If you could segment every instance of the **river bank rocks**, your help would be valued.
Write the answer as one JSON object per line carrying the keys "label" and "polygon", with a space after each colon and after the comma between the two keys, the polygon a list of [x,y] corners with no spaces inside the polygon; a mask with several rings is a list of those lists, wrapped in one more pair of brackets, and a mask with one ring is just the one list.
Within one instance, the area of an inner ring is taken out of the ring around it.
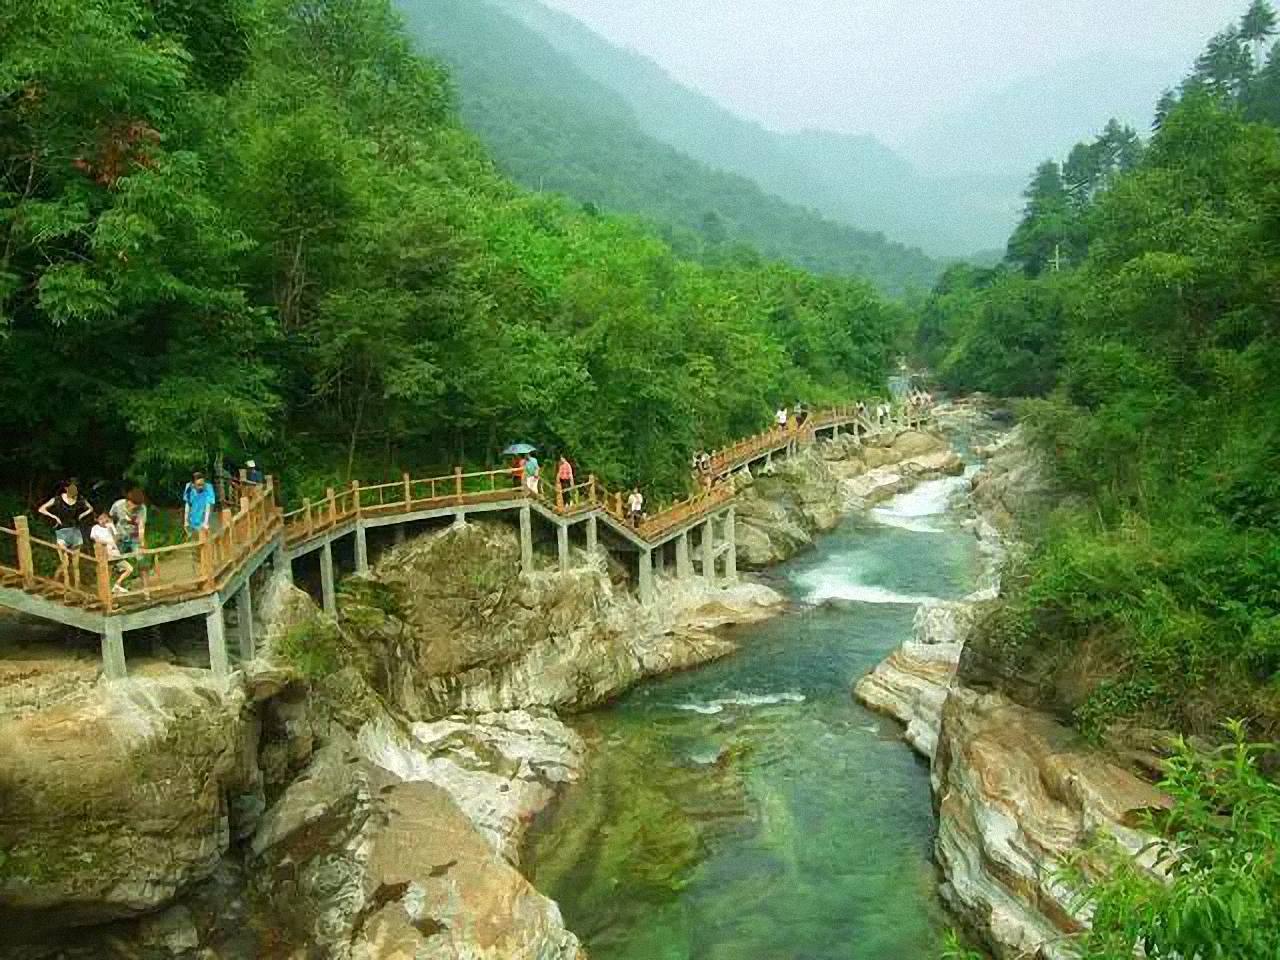
{"label": "river bank rocks", "polygon": [[1066,960],[1069,937],[1089,921],[1060,876],[1062,864],[1098,838],[1109,838],[1136,855],[1150,838],[1136,829],[1141,811],[1165,805],[1167,800],[1143,777],[1141,768],[1119,755],[1093,747],[1047,713],[1014,702],[981,676],[982,658],[974,655],[999,609],[999,567],[1009,553],[1020,551],[1020,540],[1058,500],[1050,470],[1019,428],[1001,430],[991,402],[981,399],[973,403],[940,408],[938,422],[982,441],[974,450],[985,462],[972,481],[969,501],[975,515],[967,522],[977,538],[987,566],[986,587],[962,601],[926,603],[918,609],[912,638],[854,685],[854,695],[863,703],[904,723],[906,742],[929,760],[939,827],[934,853],[944,876],[942,894],[955,915],[1002,960]]}
{"label": "river bank rocks", "polygon": [[832,441],[821,442],[797,455],[758,469],[755,477],[743,470],[734,477],[741,495],[736,510],[736,534],[739,566],[744,569],[762,569],[784,561],[812,545],[816,536],[833,529],[849,510],[867,507],[913,487],[922,480],[963,473],[963,463],[944,436],[931,431],[895,429],[863,439],[847,434]]}
{"label": "river bank rocks", "polygon": [[964,643],[981,615],[984,602],[977,600],[956,601],[931,601],[920,606],[915,617],[912,637],[854,685],[854,696],[866,706],[894,718],[905,726],[905,739],[919,753],[932,761],[936,750],[942,718],[942,711],[958,667]]}

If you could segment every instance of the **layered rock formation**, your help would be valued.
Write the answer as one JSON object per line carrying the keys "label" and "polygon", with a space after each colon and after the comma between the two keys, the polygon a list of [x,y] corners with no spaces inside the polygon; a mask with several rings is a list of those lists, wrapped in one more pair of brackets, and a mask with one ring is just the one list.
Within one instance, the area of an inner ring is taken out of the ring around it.
{"label": "layered rock formation", "polygon": [[1099,838],[1109,838],[1136,857],[1151,838],[1137,829],[1139,812],[1168,804],[1160,791],[1043,714],[1017,705],[998,694],[984,695],[960,685],[952,687],[943,709],[940,739],[932,771],[939,821],[935,853],[946,879],[942,894],[953,911],[983,936],[1001,960],[1020,958],[1060,960],[1075,956],[1066,939],[1088,921],[1078,896],[1060,877],[1063,864]]}

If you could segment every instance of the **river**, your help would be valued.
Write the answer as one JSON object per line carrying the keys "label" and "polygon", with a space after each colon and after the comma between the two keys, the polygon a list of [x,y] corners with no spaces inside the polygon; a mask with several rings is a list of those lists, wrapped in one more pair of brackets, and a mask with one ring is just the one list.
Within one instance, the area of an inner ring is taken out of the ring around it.
{"label": "river", "polygon": [[580,719],[578,726],[595,746],[587,772],[533,833],[527,863],[537,887],[560,903],[567,923],[583,940],[593,960],[936,960],[945,926],[930,855],[934,826],[926,767],[901,740],[898,726],[863,709],[850,697],[851,682],[884,658],[909,634],[917,602],[928,597],[955,598],[972,591],[979,566],[974,541],[949,505],[964,479],[929,481],[866,515],[850,517],[813,550],[769,572],[769,580],[794,601],[794,612],[736,633],[740,652],[707,667],[643,685],[611,707]]}

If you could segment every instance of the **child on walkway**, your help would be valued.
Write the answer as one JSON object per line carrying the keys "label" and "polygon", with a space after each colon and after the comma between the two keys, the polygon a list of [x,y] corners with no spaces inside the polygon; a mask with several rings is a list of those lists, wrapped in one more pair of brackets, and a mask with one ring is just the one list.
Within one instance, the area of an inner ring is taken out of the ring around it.
{"label": "child on walkway", "polygon": [[108,511],[103,511],[97,515],[97,521],[90,531],[90,539],[95,543],[102,543],[106,548],[108,560],[115,564],[117,579],[112,589],[116,595],[129,593],[123,583],[133,574],[133,567],[122,555],[117,540],[117,529]]}

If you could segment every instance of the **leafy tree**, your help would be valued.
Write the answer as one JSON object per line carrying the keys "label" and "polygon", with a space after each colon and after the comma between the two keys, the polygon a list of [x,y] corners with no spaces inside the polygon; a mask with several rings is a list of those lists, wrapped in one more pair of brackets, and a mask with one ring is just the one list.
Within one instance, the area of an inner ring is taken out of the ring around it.
{"label": "leafy tree", "polygon": [[1276,748],[1249,743],[1242,724],[1232,724],[1229,744],[1204,755],[1182,742],[1169,762],[1161,785],[1174,801],[1171,811],[1150,815],[1149,824],[1161,837],[1147,855],[1168,877],[1160,880],[1125,856],[1112,856],[1109,876],[1100,880],[1075,871],[1075,880],[1092,912],[1092,925],[1080,944],[1081,956],[1093,960],[1128,960],[1138,951],[1154,960],[1190,957],[1268,960],[1280,953],[1280,916],[1274,908],[1280,897],[1280,788],[1263,774],[1262,763]]}

